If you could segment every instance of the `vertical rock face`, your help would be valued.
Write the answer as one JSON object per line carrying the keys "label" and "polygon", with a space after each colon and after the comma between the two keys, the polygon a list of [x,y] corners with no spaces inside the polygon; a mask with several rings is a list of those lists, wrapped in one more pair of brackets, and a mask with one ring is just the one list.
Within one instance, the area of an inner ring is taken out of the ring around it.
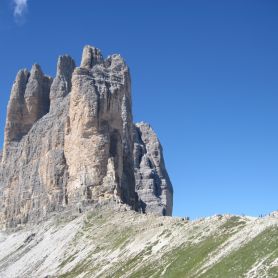
{"label": "vertical rock face", "polygon": [[8,146],[13,142],[19,142],[23,136],[27,134],[35,122],[49,111],[49,95],[52,79],[46,76],[44,76],[39,65],[35,64],[32,68],[30,73],[26,70],[19,71],[13,86],[9,103],[8,106],[5,133],[4,157],[6,160],[8,153]]}
{"label": "vertical rock face", "polygon": [[30,74],[25,70],[19,72],[13,87],[10,100],[8,107],[4,147],[2,162],[0,166],[0,223],[10,227],[29,221],[37,221],[42,219],[47,216],[49,212],[62,210],[64,207],[65,186],[67,182],[67,165],[64,156],[64,137],[65,121],[68,111],[68,97],[62,98],[57,106],[51,112],[49,109],[52,104],[50,101],[50,95],[60,94],[57,88],[50,78],[44,76],[39,66],[33,66]]}
{"label": "vertical rock face", "polygon": [[53,81],[50,92],[50,94],[51,108],[50,106],[51,111],[57,109],[57,105],[58,107],[60,102],[71,90],[71,80],[72,74],[75,68],[75,63],[73,59],[69,56],[65,55],[66,56],[60,56],[58,59],[57,68],[57,72],[56,76]]}
{"label": "vertical rock face", "polygon": [[87,46],[84,50],[80,69],[76,68],[73,74],[72,81],[72,89],[70,99],[69,116],[68,114],[65,141],[65,156],[68,164],[69,178],[67,189],[68,198],[69,202],[81,202],[82,200],[92,202],[100,202],[104,200],[113,198],[117,200],[121,200],[135,207],[137,206],[133,172],[132,151],[133,147],[132,142],[132,126],[130,83],[129,70],[122,58],[118,55],[114,55],[108,58],[104,61],[98,49]]}
{"label": "vertical rock face", "polygon": [[136,185],[136,190],[141,201],[141,205],[143,212],[149,213],[150,212],[159,215],[172,215],[173,197],[173,189],[167,172],[165,167],[162,148],[160,143],[155,133],[152,129],[149,124],[143,123],[134,124],[134,162]]}
{"label": "vertical rock face", "polygon": [[28,222],[36,222],[49,216],[50,212],[76,209],[80,211],[86,206],[114,201],[126,203],[136,210],[164,215],[171,215],[172,207],[172,187],[165,169],[160,145],[158,139],[148,125],[140,124],[134,126],[132,122],[131,91],[129,69],[119,54],[104,59],[99,49],[87,45],[83,51],[81,66],[77,68],[72,58],[68,56],[59,56],[56,76],[53,80],[49,77],[45,76],[38,65],[34,65],[30,72],[23,70],[19,72],[13,86],[8,107],[3,154],[0,152],[0,225],[9,227]]}
{"label": "vertical rock face", "polygon": [[100,50],[97,48],[88,45],[86,46],[85,46],[83,50],[81,64],[81,68],[85,68],[89,70],[91,70],[92,69],[94,65],[99,64],[103,62],[103,57]]}

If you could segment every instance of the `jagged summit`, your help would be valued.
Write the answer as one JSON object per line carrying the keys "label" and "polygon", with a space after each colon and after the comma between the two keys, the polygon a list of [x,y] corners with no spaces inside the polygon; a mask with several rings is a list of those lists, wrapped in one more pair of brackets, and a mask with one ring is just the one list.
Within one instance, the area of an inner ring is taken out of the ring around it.
{"label": "jagged summit", "polygon": [[89,45],[86,45],[83,50],[81,63],[80,67],[90,69],[92,69],[95,65],[103,62],[103,57],[100,50],[99,49]]}
{"label": "jagged summit", "polygon": [[48,112],[50,103],[49,100],[49,94],[52,81],[50,77],[44,75],[39,65],[34,64],[30,72],[25,69],[19,71],[14,82],[7,111],[7,117],[5,131],[4,149],[3,154],[3,160],[7,159],[9,147],[13,142],[19,142],[29,131],[35,122]]}
{"label": "jagged summit", "polygon": [[64,56],[59,56],[57,66],[57,72],[50,89],[50,108],[51,112],[55,113],[59,104],[63,99],[67,95],[68,95],[71,90],[72,83],[71,82],[72,75],[74,70],[76,66],[74,61],[71,57],[67,55],[62,55]]}
{"label": "jagged summit", "polygon": [[91,46],[84,46],[80,68],[76,66],[74,61],[69,55],[59,56],[57,66],[57,72],[54,79],[44,75],[39,65],[35,64],[29,73],[27,69],[19,71],[13,86],[7,112],[4,146],[0,169],[0,225],[9,227],[28,222],[37,222],[49,216],[51,212],[69,210],[83,211],[84,208],[109,202],[118,202],[127,204],[135,210],[160,215],[171,215],[173,191],[164,163],[161,146],[154,132],[149,125],[141,123],[134,125],[132,121],[131,92],[130,76],[128,67],[120,55],[112,55],[104,59],[99,49]]}

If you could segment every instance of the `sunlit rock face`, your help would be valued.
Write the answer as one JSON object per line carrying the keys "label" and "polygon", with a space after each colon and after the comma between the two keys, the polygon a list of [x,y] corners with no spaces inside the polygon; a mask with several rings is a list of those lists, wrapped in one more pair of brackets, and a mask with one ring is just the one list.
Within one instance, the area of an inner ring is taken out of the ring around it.
{"label": "sunlit rock face", "polygon": [[135,192],[135,186],[132,153],[133,149],[132,130],[132,122],[130,84],[130,79],[128,67],[119,55],[113,55],[104,60],[99,50],[89,46],[86,46],[83,52],[81,67],[75,69],[72,78],[72,89],[70,99],[70,103],[65,135],[65,157],[68,164],[68,168],[69,178],[67,186],[68,202],[75,202],[84,199],[90,202],[94,202],[113,198],[131,205],[135,208],[137,207],[137,195]]}
{"label": "sunlit rock face", "polygon": [[37,222],[48,217],[53,212],[68,210],[77,210],[81,212],[89,206],[105,204],[111,202],[127,204],[137,211],[162,215],[172,215],[172,187],[165,168],[160,143],[149,125],[141,124],[134,125],[132,119],[130,74],[128,67],[120,55],[113,55],[104,59],[99,49],[91,46],[85,46],[80,67],[76,67],[75,62],[67,55],[58,58],[56,78],[52,79],[44,74],[39,65],[34,65],[29,73],[28,69],[19,71],[13,86],[7,111],[4,146],[3,150],[0,154],[1,159],[0,170],[0,226],[12,227],[29,222]]}

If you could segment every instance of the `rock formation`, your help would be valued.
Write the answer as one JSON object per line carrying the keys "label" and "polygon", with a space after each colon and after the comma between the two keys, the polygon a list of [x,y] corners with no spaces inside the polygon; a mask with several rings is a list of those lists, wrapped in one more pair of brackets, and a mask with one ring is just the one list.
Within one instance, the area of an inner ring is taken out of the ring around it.
{"label": "rock formation", "polygon": [[160,215],[171,215],[173,191],[164,164],[161,146],[155,134],[149,125],[143,124],[132,125],[131,88],[129,69],[120,55],[113,55],[104,59],[99,49],[87,45],[83,51],[81,66],[76,68],[74,60],[67,55],[59,57],[55,79],[45,76],[38,65],[34,65],[29,73],[27,69],[19,71],[13,86],[8,106],[5,133],[4,148],[1,154],[0,175],[0,226],[12,227],[28,222],[37,222],[49,216],[51,212],[75,209],[81,211],[86,207],[109,202],[119,202],[127,204],[135,210]]}
{"label": "rock formation", "polygon": [[136,190],[140,198],[143,212],[151,212],[160,215],[172,215],[173,197],[173,189],[167,172],[165,167],[163,155],[162,147],[156,135],[149,124],[143,123],[134,124],[134,169],[136,184]]}

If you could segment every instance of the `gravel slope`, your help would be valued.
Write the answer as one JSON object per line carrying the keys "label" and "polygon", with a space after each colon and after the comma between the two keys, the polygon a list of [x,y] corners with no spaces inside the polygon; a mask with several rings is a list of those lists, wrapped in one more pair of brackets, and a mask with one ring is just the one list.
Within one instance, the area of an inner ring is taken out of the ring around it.
{"label": "gravel slope", "polygon": [[104,208],[73,216],[58,215],[47,221],[35,226],[26,227],[14,232],[0,232],[0,277],[6,278],[75,277],[178,277],[232,277],[278,277],[278,212],[262,218],[256,218],[226,215],[219,215],[192,221],[186,221],[180,218],[164,217],[157,217],[150,215],[140,215],[124,206],[112,208]]}

